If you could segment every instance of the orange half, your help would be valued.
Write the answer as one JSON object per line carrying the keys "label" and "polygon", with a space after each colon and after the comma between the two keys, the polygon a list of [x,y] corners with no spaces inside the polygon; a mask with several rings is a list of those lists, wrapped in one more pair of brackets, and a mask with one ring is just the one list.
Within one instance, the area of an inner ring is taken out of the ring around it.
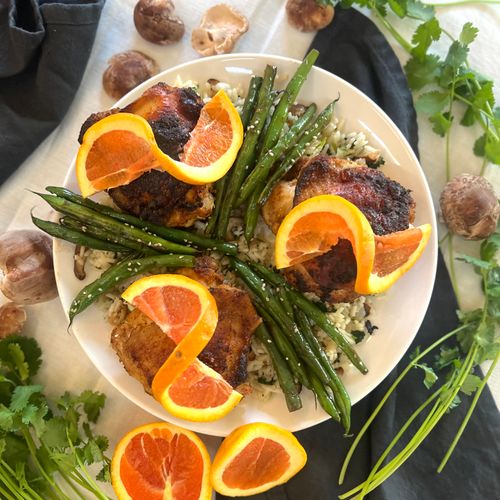
{"label": "orange half", "polygon": [[82,195],[87,197],[99,191],[128,184],[150,169],[163,169],[176,178],[186,183],[199,185],[213,182],[224,176],[234,162],[243,140],[243,126],[238,112],[222,89],[202,109],[198,121],[178,161],[163,153],[158,146],[149,123],[141,116],[129,113],[115,113],[100,120],[86,130],[76,158],[76,175]]}
{"label": "orange half", "polygon": [[192,432],[164,422],[141,426],[131,431],[122,438],[115,449],[111,464],[111,478],[113,488],[119,500],[163,500],[167,498],[173,500],[211,500],[212,490],[209,479],[210,458],[204,443]]}
{"label": "orange half", "polygon": [[412,267],[421,255],[430,238],[431,228],[429,224],[382,236],[375,235],[366,217],[354,204],[337,195],[320,195],[303,201],[289,212],[278,229],[275,245],[275,264],[278,269],[289,267],[304,262],[327,252],[342,238],[350,241],[356,259],[357,271],[354,290],[361,294],[371,294],[380,293],[388,289],[407,271]]}
{"label": "orange half", "polygon": [[210,474],[210,479],[213,487],[218,493],[228,496],[249,496],[264,492],[275,486],[286,482],[303,468],[307,460],[306,452],[292,433],[275,425],[264,423],[252,423],[239,427],[225,438],[213,461]]}

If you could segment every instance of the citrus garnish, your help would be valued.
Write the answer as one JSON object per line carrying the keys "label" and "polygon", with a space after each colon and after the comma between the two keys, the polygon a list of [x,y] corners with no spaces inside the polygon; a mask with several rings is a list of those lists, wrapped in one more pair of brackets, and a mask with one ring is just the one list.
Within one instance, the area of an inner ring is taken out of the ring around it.
{"label": "citrus garnish", "polygon": [[306,452],[291,432],[271,424],[263,423],[250,423],[236,429],[224,439],[213,461],[210,474],[210,479],[213,487],[218,493],[228,496],[248,496],[264,492],[275,486],[286,482],[303,468],[307,460]]}
{"label": "citrus garnish", "polygon": [[207,288],[195,280],[179,274],[164,274],[150,276],[140,279],[131,285],[122,295],[125,300],[135,306],[157,324],[177,345],[169,357],[155,375],[152,384],[153,395],[173,416],[192,421],[211,421],[223,417],[236,406],[242,397],[222,376],[199,361],[197,357],[209,342],[215,331],[217,324],[217,306],[214,298]]}
{"label": "citrus garnish", "polygon": [[196,125],[181,155],[181,161],[177,161],[161,151],[157,144],[151,127],[145,119],[138,115],[127,113],[116,113],[99,120],[86,131],[76,159],[76,173],[79,186],[83,196],[87,197],[99,191],[128,184],[144,173],[153,169],[163,169],[179,180],[191,184],[205,184],[213,182],[224,176],[233,164],[243,139],[243,129],[239,113],[222,89],[203,107]]}
{"label": "citrus garnish", "polygon": [[373,294],[385,291],[409,269],[413,266],[422,253],[430,237],[431,228],[429,224],[381,236],[374,234],[369,222],[361,211],[352,203],[337,195],[320,195],[306,200],[294,207],[287,215],[278,229],[275,246],[275,262],[278,269],[289,267],[304,262],[327,252],[342,239],[350,240],[356,260],[357,269],[354,291],[362,294]]}
{"label": "citrus garnish", "polygon": [[212,491],[209,480],[210,458],[203,442],[192,432],[164,422],[141,426],[131,431],[122,438],[115,449],[111,465],[111,478],[113,488],[119,500],[137,500],[147,498],[152,500],[168,498],[172,500],[210,500]]}

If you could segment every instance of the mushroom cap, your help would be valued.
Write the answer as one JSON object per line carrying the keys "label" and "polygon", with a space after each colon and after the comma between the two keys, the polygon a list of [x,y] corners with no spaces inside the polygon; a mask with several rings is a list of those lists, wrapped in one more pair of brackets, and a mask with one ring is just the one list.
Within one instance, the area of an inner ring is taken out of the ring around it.
{"label": "mushroom cap", "polygon": [[143,38],[152,43],[163,45],[173,44],[179,41],[185,33],[185,27],[183,21],[174,14],[175,8],[172,0],[140,0],[136,5],[134,9],[134,23],[138,32]]}
{"label": "mushroom cap", "polygon": [[27,317],[25,310],[20,306],[12,302],[8,302],[0,307],[0,339],[6,338],[8,336],[20,333],[22,330],[26,321]]}
{"label": "mushroom cap", "polygon": [[32,304],[47,301],[57,296],[57,290],[54,273],[52,257],[52,241],[47,235],[35,230],[18,230],[5,233],[0,237],[0,268],[4,274],[3,279],[0,283],[0,291],[12,301],[18,304]]}
{"label": "mushroom cap", "polygon": [[227,4],[218,4],[207,10],[203,16],[199,27],[194,29],[192,33],[192,45],[195,50],[203,56],[228,53],[232,51],[236,42],[248,29],[248,19],[235,9]]}
{"label": "mushroom cap", "polygon": [[449,181],[445,186],[440,197],[440,205],[443,218],[450,231],[467,239],[475,240],[485,238],[495,232],[500,213],[500,206],[492,185],[483,177],[470,174],[462,174]]}
{"label": "mushroom cap", "polygon": [[324,28],[330,24],[334,17],[334,8],[331,6],[322,6],[317,3],[316,0],[288,0],[286,6],[286,11],[288,20],[292,26],[301,31],[306,32],[316,31]]}
{"label": "mushroom cap", "polygon": [[159,72],[159,67],[154,59],[139,51],[131,50],[115,54],[108,62],[108,66],[103,75],[103,85],[104,89],[109,96],[115,99],[120,98],[138,85],[150,78]]}

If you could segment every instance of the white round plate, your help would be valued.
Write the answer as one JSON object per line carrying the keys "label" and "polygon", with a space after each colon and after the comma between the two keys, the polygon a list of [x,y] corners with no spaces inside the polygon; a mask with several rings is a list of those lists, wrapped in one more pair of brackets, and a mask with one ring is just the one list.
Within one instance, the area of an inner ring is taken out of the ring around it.
{"label": "white round plate", "polygon": [[[310,427],[330,418],[315,402],[311,392],[305,390],[302,395],[303,409],[289,414],[282,395],[274,395],[269,401],[260,401],[253,397],[247,397],[227,416],[215,422],[197,423],[178,420],[167,413],[152,397],[145,393],[141,384],[127,374],[110,345],[111,326],[105,322],[103,311],[96,306],[92,306],[74,320],[72,330],[86,353],[101,373],[122,393],[140,407],[156,417],[208,435],[225,436],[236,427],[249,422],[261,421],[273,423],[293,431]],[[368,375],[362,375],[352,367],[346,370],[343,380],[354,404],[362,399],[384,379],[400,360],[417,333],[429,304],[435,276],[437,257],[436,230],[423,255],[413,268],[385,294],[374,299],[371,320],[379,329],[357,350],[369,369]],[[330,73],[314,66],[299,96],[299,101],[305,104],[315,102],[320,109],[341,94],[334,113],[345,121],[345,130],[364,132],[370,144],[382,151],[387,162],[382,171],[411,190],[416,203],[416,225],[429,222],[436,229],[436,223],[430,192],[422,170],[408,143],[390,119],[376,104],[350,84]],[[288,58],[259,54],[232,54],[201,59],[178,66],[163,72],[136,88],[118,102],[116,106],[123,107],[139,97],[148,88],[161,80],[174,85],[177,78],[202,82],[213,78],[246,88],[251,74],[262,74],[267,63],[276,65],[282,82],[292,75],[299,62]],[[67,312],[72,300],[82,287],[97,276],[90,274],[85,282],[78,281],[73,274],[73,245],[56,239],[54,246],[55,271],[62,305]],[[73,161],[64,185],[77,192]]]}

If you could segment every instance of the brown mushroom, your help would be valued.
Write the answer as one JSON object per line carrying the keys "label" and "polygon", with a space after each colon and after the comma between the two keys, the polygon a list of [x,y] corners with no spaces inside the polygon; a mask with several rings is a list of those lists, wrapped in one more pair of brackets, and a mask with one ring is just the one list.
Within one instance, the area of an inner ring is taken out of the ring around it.
{"label": "brown mushroom", "polygon": [[27,318],[25,310],[18,305],[12,302],[9,302],[0,307],[0,340],[11,335],[17,334],[21,332],[23,328]]}
{"label": "brown mushroom", "polygon": [[57,296],[57,292],[52,259],[52,241],[47,235],[35,230],[16,230],[7,232],[0,237],[0,268],[3,273],[3,279],[0,283],[0,291],[12,301],[18,304],[32,304],[47,301]]}
{"label": "brown mushroom", "polygon": [[139,51],[131,50],[116,54],[109,60],[108,66],[103,75],[103,85],[104,89],[109,96],[115,99],[119,99],[124,95],[141,83],[145,81],[159,72],[159,68],[156,62],[152,58]]}
{"label": "brown mushroom", "polygon": [[182,38],[185,30],[184,23],[179,17],[174,14],[175,7],[171,0],[140,0],[136,5],[134,9],[134,24],[139,34],[148,41],[157,44],[164,45],[176,43]]}
{"label": "brown mushroom", "polygon": [[195,50],[203,56],[228,53],[232,51],[236,42],[248,29],[248,19],[231,6],[224,4],[219,4],[212,7],[206,11],[202,19],[199,27],[193,30],[192,35],[192,45]]}
{"label": "brown mushroom", "polygon": [[496,229],[500,213],[500,206],[492,185],[483,177],[470,174],[462,174],[449,181],[445,186],[440,197],[441,213],[446,224],[451,232],[472,240],[482,239],[491,235]]}
{"label": "brown mushroom", "polygon": [[286,6],[286,11],[288,20],[292,26],[301,31],[308,32],[320,30],[326,27],[332,22],[334,15],[334,8],[330,5],[321,5],[315,0],[288,0]]}

